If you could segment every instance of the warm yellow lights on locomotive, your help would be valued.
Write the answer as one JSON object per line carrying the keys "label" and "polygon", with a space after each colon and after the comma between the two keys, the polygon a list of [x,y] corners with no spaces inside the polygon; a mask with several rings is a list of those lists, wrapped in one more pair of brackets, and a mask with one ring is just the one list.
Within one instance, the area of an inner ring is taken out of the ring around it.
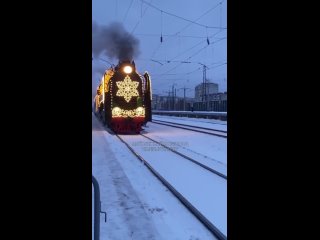
{"label": "warm yellow lights on locomotive", "polygon": [[116,96],[122,96],[124,97],[126,102],[129,102],[133,96],[134,97],[139,96],[139,93],[137,89],[139,84],[139,82],[133,81],[131,79],[128,74],[123,81],[120,81],[116,82],[118,88],[119,88],[116,94]]}
{"label": "warm yellow lights on locomotive", "polygon": [[125,66],[123,69],[123,70],[126,74],[130,74],[132,71],[132,67],[130,66]]}
{"label": "warm yellow lights on locomotive", "polygon": [[145,109],[143,107],[139,107],[134,111],[136,111],[136,115],[139,116],[145,116]]}
{"label": "warm yellow lights on locomotive", "polygon": [[145,117],[145,108],[141,107],[136,108],[138,109],[128,110],[122,109],[118,107],[114,107],[112,110],[112,118],[122,117],[123,118],[132,117],[130,118],[137,117]]}
{"label": "warm yellow lights on locomotive", "polygon": [[115,117],[116,116],[117,117],[121,116],[121,114],[123,110],[118,107],[116,107],[112,109],[112,116]]}

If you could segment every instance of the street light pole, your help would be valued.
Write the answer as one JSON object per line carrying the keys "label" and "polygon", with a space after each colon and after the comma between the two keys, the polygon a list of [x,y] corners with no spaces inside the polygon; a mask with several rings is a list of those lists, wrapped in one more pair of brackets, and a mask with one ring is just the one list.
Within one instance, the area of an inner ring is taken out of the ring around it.
{"label": "street light pole", "polygon": [[173,102],[172,106],[172,110],[174,111],[175,101],[174,90],[174,86],[178,84],[173,83],[175,84],[172,85],[172,100],[173,100],[172,104]]}
{"label": "street light pole", "polygon": [[[208,68],[205,64],[199,63],[197,63],[203,66],[203,77],[202,92],[202,105],[205,104],[205,106],[208,105],[206,103],[207,99],[206,94],[206,87],[207,89],[206,84],[207,80],[206,79],[206,69]],[[207,107],[205,107],[205,109],[206,111]]]}
{"label": "street light pole", "polygon": [[185,92],[186,88],[184,86],[184,106],[183,110],[185,111],[185,103],[186,105],[185,96]]}

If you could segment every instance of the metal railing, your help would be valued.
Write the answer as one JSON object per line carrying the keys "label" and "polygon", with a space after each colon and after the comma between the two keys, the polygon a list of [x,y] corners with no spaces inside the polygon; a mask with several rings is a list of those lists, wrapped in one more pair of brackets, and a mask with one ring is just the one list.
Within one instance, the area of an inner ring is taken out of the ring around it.
{"label": "metal railing", "polygon": [[107,213],[102,211],[101,210],[100,190],[100,189],[97,181],[93,175],[92,177],[92,181],[94,188],[94,240],[99,240],[100,238],[100,213],[104,213],[105,215],[105,223],[107,220]]}

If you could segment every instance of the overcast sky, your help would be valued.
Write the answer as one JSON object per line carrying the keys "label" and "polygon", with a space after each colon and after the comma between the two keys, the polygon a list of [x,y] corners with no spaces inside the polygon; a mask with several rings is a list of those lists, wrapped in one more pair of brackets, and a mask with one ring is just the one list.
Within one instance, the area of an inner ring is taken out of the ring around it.
{"label": "overcast sky", "polygon": [[[172,89],[173,83],[177,91],[177,96],[183,96],[183,91],[181,88],[186,87],[191,89],[186,92],[187,96],[194,97],[194,87],[203,81],[203,64],[209,67],[206,74],[208,80],[219,84],[219,92],[227,91],[227,0],[92,0],[93,20],[99,26],[107,26],[113,22],[118,22],[122,23],[125,30],[130,33],[139,40],[139,48],[140,54],[134,59],[138,71],[142,74],[147,70],[151,76],[153,93],[163,95],[168,95],[168,91]],[[101,78],[102,74],[110,65],[100,59],[104,59],[116,65],[119,61],[115,58],[111,58],[102,52],[99,57],[94,55],[92,80],[94,89]],[[180,18],[182,18],[196,22],[192,23]],[[161,43],[160,38],[162,32],[163,42]],[[208,46],[207,37],[210,43]],[[152,6],[148,5],[149,2]]]}

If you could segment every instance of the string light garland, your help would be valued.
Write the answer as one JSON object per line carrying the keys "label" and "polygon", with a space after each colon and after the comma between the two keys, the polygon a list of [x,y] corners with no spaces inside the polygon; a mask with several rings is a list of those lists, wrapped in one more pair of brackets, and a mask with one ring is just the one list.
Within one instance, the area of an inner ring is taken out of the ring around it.
{"label": "string light garland", "polygon": [[119,117],[145,117],[145,108],[141,107],[139,107],[133,110],[128,110],[122,109],[118,107],[116,107],[112,109],[112,118]]}
{"label": "string light garland", "polygon": [[133,96],[139,96],[139,94],[137,90],[137,88],[139,84],[139,82],[132,81],[130,77],[127,75],[123,81],[117,82],[116,81],[117,86],[119,89],[116,94],[116,96],[122,96],[125,98],[126,102],[129,102]]}

